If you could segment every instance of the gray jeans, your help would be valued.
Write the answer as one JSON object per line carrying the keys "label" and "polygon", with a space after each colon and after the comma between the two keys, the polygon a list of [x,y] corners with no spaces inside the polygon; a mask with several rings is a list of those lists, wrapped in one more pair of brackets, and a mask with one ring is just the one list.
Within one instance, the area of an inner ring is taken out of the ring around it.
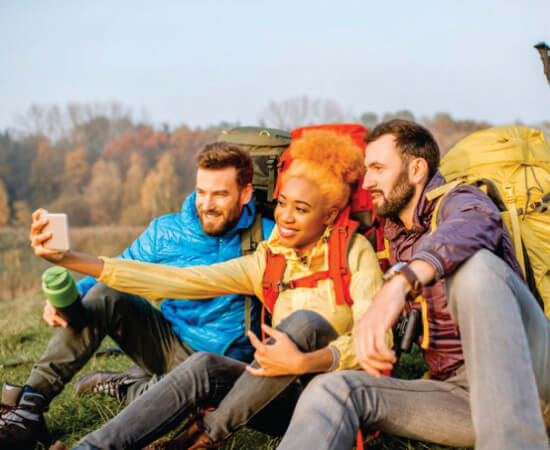
{"label": "gray jeans", "polygon": [[351,449],[358,429],[378,429],[390,434],[452,446],[475,446],[481,449],[549,449],[548,438],[542,417],[539,399],[550,403],[550,325],[527,287],[503,261],[488,251],[482,250],[475,254],[448,279],[447,295],[450,312],[460,327],[465,363],[455,376],[445,381],[425,380],[401,380],[384,377],[377,379],[362,372],[347,371],[319,376],[310,383],[300,398],[289,427],[278,449]]}
{"label": "gray jeans", "polygon": [[130,398],[145,390],[147,385],[156,381],[156,376],[166,373],[183,361],[193,353],[193,349],[180,339],[164,316],[145,299],[117,291],[102,284],[96,284],[83,299],[88,325],[78,333],[69,328],[60,328],[55,331],[39,361],[35,364],[26,383],[36,391],[42,393],[50,401],[62,390],[64,386],[87,362],[99,347],[105,336],[110,336],[130,358],[146,372],[142,383],[136,383],[128,393]]}
{"label": "gray jeans", "polygon": [[[246,364],[222,356],[205,352],[200,352],[193,355],[127,406],[122,412],[98,430],[84,437],[76,449],[107,449],[140,448],[177,426],[191,413],[198,409],[217,407],[215,411],[206,415],[205,420],[209,435],[214,440],[222,439],[245,424],[257,429],[274,435],[283,433],[287,426],[303,386],[312,376],[304,376],[298,381],[296,376],[263,377],[254,376],[245,371]],[[338,336],[331,325],[317,313],[310,311],[296,311],[280,323],[276,328],[285,332],[302,351],[310,352],[326,346]]]}

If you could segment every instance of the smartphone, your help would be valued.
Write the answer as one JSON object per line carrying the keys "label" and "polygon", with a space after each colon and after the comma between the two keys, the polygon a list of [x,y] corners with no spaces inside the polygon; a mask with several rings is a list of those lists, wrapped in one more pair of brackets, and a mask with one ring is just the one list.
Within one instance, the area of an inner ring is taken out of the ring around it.
{"label": "smartphone", "polygon": [[50,249],[62,251],[66,251],[70,249],[68,222],[67,214],[63,213],[49,213],[44,215],[44,217],[49,218],[49,223],[44,227],[43,233],[53,232],[53,237],[44,243],[44,247]]}

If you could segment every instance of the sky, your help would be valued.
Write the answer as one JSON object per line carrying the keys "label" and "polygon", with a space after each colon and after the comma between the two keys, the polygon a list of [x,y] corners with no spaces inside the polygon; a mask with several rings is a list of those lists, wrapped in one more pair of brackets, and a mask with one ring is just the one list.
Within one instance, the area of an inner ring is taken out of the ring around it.
{"label": "sky", "polygon": [[223,121],[255,126],[268,104],[302,96],[336,102],[346,111],[357,116],[369,110],[378,114],[407,109],[419,117],[446,112],[459,119],[485,120],[496,125],[520,120],[529,124],[550,120],[550,87],[543,74],[541,60],[533,45],[543,40],[550,44],[550,0],[381,1],[257,1],[234,0],[230,2],[207,0],[108,1],[0,0],[0,130],[16,126],[18,117],[33,104],[63,106],[70,102],[118,102],[158,124],[205,126]]}

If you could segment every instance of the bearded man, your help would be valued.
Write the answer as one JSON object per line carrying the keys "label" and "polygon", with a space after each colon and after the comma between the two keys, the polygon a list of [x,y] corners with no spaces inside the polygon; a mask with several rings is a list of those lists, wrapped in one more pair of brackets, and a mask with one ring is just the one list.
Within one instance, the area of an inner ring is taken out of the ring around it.
{"label": "bearded man", "polygon": [[[50,402],[95,353],[105,336],[109,335],[138,366],[125,373],[99,372],[89,374],[76,383],[77,393],[103,391],[130,401],[196,351],[207,351],[247,362],[251,361],[254,350],[245,334],[246,301],[242,295],[229,295],[195,302],[165,299],[159,311],[145,299],[111,289],[91,278],[85,278],[78,285],[88,320],[87,326],[80,332],[75,332],[47,301],[44,311],[44,319],[51,326],[60,328],[52,337],[44,354],[34,366],[24,387],[4,386],[4,397],[16,398],[14,406],[0,410],[0,448],[33,448],[37,439],[45,440],[46,429],[42,413]],[[156,218],[136,241],[122,253],[121,258],[183,267],[218,263],[241,256],[241,234],[252,226],[255,216],[252,189],[253,164],[249,155],[237,145],[218,142],[203,147],[197,158],[196,190],[184,202],[181,212]],[[251,315],[252,328],[259,332],[259,305],[253,300]],[[268,238],[274,223],[262,218],[263,237]],[[41,214],[34,213],[32,228],[42,229],[47,222],[35,219]]]}
{"label": "bearded man", "polygon": [[[389,243],[390,262],[395,265],[384,275],[386,281],[355,331],[355,346],[358,359],[365,371],[348,371],[318,376],[310,383],[300,398],[291,423],[279,449],[352,449],[358,428],[366,432],[374,429],[408,438],[452,446],[485,449],[548,449],[547,429],[550,421],[550,325],[524,281],[508,235],[496,206],[481,190],[469,185],[456,186],[444,196],[437,209],[437,188],[446,183],[438,172],[439,148],[429,131],[414,122],[395,120],[378,125],[367,138],[365,187],[371,190],[374,205],[379,215],[386,217],[385,236]],[[397,354],[386,346],[385,334],[397,320],[408,299],[410,307],[421,311],[422,333],[418,340],[429,368],[429,379],[405,380],[381,376],[383,370],[392,370]]]}

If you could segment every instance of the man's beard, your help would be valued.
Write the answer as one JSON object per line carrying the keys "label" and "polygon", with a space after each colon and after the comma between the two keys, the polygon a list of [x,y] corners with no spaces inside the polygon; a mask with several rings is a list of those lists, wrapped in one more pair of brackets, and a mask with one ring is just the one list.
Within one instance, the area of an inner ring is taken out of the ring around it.
{"label": "man's beard", "polygon": [[[237,204],[227,212],[225,216],[222,211],[216,209],[204,210],[199,210],[198,213],[202,228],[205,234],[212,236],[220,236],[233,229],[240,219],[241,213],[241,207]],[[213,223],[209,222],[204,218],[210,214],[217,216],[223,216],[224,221]]]}
{"label": "man's beard", "polygon": [[377,215],[381,217],[396,218],[414,196],[415,190],[413,185],[409,182],[407,170],[403,170],[400,174],[393,187],[389,193],[387,198],[381,190],[372,189],[370,193],[377,193],[381,194],[383,201],[382,203],[374,206]]}

